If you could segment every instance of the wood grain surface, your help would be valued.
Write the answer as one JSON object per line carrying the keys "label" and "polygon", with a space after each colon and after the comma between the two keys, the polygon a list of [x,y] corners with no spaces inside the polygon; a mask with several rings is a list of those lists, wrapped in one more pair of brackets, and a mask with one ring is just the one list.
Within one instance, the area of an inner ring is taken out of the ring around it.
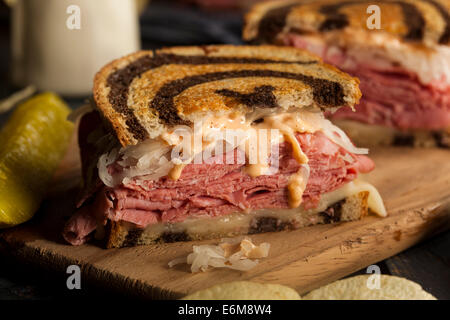
{"label": "wood grain surface", "polygon": [[360,221],[331,225],[321,225],[291,231],[253,235],[254,243],[269,242],[271,246],[269,257],[262,260],[258,266],[247,272],[217,269],[202,273],[191,274],[187,265],[180,265],[170,269],[167,263],[173,259],[187,255],[192,249],[192,245],[202,243],[216,243],[217,241],[190,242],[107,250],[94,243],[76,247],[65,244],[60,234],[64,221],[73,212],[76,190],[72,188],[78,184],[78,161],[75,148],[69,153],[57,174],[50,195],[35,218],[28,224],[2,232],[0,236],[0,247],[2,251],[19,259],[64,274],[68,265],[75,264],[81,266],[84,281],[147,298],[177,298],[189,293],[218,283],[236,280],[248,280],[284,284],[292,287],[303,293],[350,274],[367,266],[392,256],[430,236],[449,229],[450,221],[450,150],[418,150],[406,148],[379,148],[371,151],[371,157],[376,161],[377,169],[362,178],[376,185],[384,199],[389,215],[385,218],[370,216]]}

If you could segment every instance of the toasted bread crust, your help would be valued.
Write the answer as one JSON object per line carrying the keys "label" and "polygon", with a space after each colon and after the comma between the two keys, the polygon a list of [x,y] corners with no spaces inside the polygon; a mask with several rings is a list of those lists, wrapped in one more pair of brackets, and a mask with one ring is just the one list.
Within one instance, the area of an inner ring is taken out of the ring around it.
{"label": "toasted bread crust", "polygon": [[[247,41],[253,41],[257,40],[267,43],[274,42],[277,34],[289,32],[325,32],[345,30],[356,30],[360,32],[376,32],[385,34],[408,42],[425,44],[430,47],[437,44],[450,45],[450,2],[443,0],[379,0],[375,1],[363,0],[354,1],[346,0],[339,1],[335,0],[285,0],[268,2],[254,6],[245,17],[245,26],[243,32],[243,38]],[[368,29],[366,23],[368,16],[366,9],[371,5],[377,5],[382,13],[381,30]],[[277,12],[282,12],[282,18]]]}
{"label": "toasted bread crust", "polygon": [[282,0],[278,1],[270,1],[258,3],[251,8],[244,16],[244,26],[242,35],[244,40],[248,41],[263,40],[259,38],[259,28],[261,21],[269,12],[277,10],[283,8],[287,8],[293,5],[300,4],[301,0]]}
{"label": "toasted bread crust", "polygon": [[[228,229],[221,229],[218,227],[209,227],[206,233],[184,229],[171,232],[163,232],[151,228],[143,229],[135,228],[120,222],[111,222],[108,236],[106,240],[106,248],[116,248],[159,243],[185,241],[211,239],[225,237],[232,237],[238,235],[280,231],[292,229],[297,229],[308,226],[318,224],[326,224],[339,222],[359,220],[368,214],[368,191],[363,191],[359,193],[348,197],[334,204],[322,212],[307,215],[300,213],[292,219],[286,221],[277,217],[276,211],[271,215],[249,219],[249,223],[245,222],[240,224],[238,228],[233,224],[233,218],[230,218]],[[251,216],[251,213],[243,215]]]}
{"label": "toasted bread crust", "polygon": [[107,98],[111,89],[107,85],[107,80],[110,74],[121,68],[125,67],[130,63],[145,55],[152,57],[154,52],[150,51],[142,51],[140,52],[136,52],[111,62],[105,66],[95,75],[93,89],[93,95],[95,103],[107,121],[110,123],[122,145],[130,145],[135,144],[135,140],[126,130],[122,130],[122,128],[126,128],[126,121],[119,112],[113,108]]}
{"label": "toasted bread crust", "polygon": [[[359,81],[329,65],[323,64],[319,58],[305,51],[294,48],[282,48],[274,46],[243,46],[222,45],[216,46],[166,48],[156,51],[141,51],[114,61],[102,68],[95,78],[94,85],[94,98],[97,106],[106,119],[110,122],[122,146],[132,145],[149,138],[154,138],[169,127],[182,124],[188,124],[206,115],[233,112],[249,112],[256,107],[269,107],[278,106],[277,101],[288,101],[290,105],[300,108],[306,106],[298,101],[298,96],[311,96],[308,106],[313,105],[323,108],[334,108],[346,105],[351,106],[357,104],[361,95],[358,87]],[[252,96],[251,100],[239,98],[244,96]],[[271,94],[267,94],[267,88],[271,88]]]}

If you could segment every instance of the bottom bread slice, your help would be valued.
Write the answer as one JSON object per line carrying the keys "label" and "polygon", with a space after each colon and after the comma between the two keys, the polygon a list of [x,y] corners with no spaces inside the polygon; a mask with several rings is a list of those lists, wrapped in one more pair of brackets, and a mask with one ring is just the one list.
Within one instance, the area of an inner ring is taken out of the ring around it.
{"label": "bottom bread slice", "polygon": [[369,191],[362,191],[355,194],[334,202],[330,205],[323,208],[323,204],[312,210],[295,209],[277,210],[260,210],[249,213],[235,213],[218,217],[201,217],[189,218],[182,222],[172,223],[160,223],[151,225],[144,228],[139,228],[127,222],[109,222],[106,243],[106,248],[115,248],[169,242],[201,240],[267,232],[281,231],[291,229],[296,229],[317,224],[324,224],[345,221],[357,220],[367,215],[369,210],[368,205]]}
{"label": "bottom bread slice", "polygon": [[404,146],[421,148],[426,147],[433,147],[450,148],[450,128],[442,130],[414,130],[402,131],[394,128],[377,125],[366,124],[350,120],[333,120],[334,125],[335,124],[343,130],[357,146],[362,147],[385,146]]}

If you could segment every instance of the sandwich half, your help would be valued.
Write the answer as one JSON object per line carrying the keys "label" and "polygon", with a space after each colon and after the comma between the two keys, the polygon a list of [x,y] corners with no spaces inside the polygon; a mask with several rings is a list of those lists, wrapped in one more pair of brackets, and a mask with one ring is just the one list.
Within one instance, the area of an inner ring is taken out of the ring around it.
{"label": "sandwich half", "polygon": [[356,220],[368,214],[369,209],[381,216],[387,215],[380,196],[373,186],[357,179],[358,174],[371,171],[375,165],[366,155],[367,149],[356,148],[342,131],[324,118],[323,111],[357,104],[361,94],[356,79],[321,62],[319,58],[303,50],[270,46],[224,46],[180,47],[135,53],[107,64],[95,77],[93,109],[85,113],[80,120],[79,137],[84,183],[77,210],[67,222],[63,232],[64,238],[73,245],[80,245],[93,237],[103,240],[108,248],[141,245],[155,243],[206,239],[298,228],[314,224]]}
{"label": "sandwich half", "polygon": [[450,0],[381,0],[375,1],[355,0],[308,0],[284,1],[269,2],[257,5],[247,14],[243,36],[246,41],[252,42],[285,45],[309,50],[320,56],[323,60],[360,79],[360,86],[363,96],[354,113],[350,108],[343,108],[327,116],[347,133],[357,145],[367,146],[374,145],[401,145],[425,147],[429,146],[450,147]]}

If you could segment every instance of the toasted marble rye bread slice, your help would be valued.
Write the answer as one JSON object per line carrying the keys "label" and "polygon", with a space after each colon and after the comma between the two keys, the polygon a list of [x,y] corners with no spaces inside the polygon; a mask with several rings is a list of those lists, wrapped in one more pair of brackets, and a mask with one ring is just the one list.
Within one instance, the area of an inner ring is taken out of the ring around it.
{"label": "toasted marble rye bread slice", "polygon": [[[266,2],[253,6],[246,16],[243,37],[245,41],[261,43],[278,43],[283,44],[283,36],[296,33],[299,37],[317,35],[326,42],[332,40],[333,45],[347,43],[367,41],[368,45],[376,46],[377,41],[387,46],[381,39],[395,39],[395,43],[404,43],[410,45],[411,55],[418,47],[421,52],[428,52],[429,56],[435,53],[437,46],[444,48],[450,45],[450,0],[381,0],[375,1],[361,0],[357,1],[345,0],[283,0]],[[437,147],[450,148],[450,127],[432,129],[406,129],[402,130],[389,126],[384,126],[362,123],[350,120],[336,120],[332,118],[334,123],[343,129],[357,146],[371,147],[378,145],[398,145],[416,147]],[[380,7],[381,12],[391,12],[382,21],[382,26],[380,30],[367,28],[365,22],[368,16],[366,10],[369,6],[375,4]],[[382,101],[385,96],[401,101],[407,89],[400,89],[398,96],[380,93],[377,101]],[[433,99],[436,105],[445,105],[445,97]],[[362,105],[374,97],[369,97],[368,92],[363,92]],[[443,95],[442,91],[436,90],[433,96]],[[422,105],[429,105],[428,98]],[[347,60],[344,64],[350,65]],[[392,102],[386,102],[387,106]]]}
{"label": "toasted marble rye bread slice", "polygon": [[325,224],[358,220],[362,218],[368,214],[368,191],[362,191],[329,205],[325,210],[311,210],[307,211],[299,209],[292,210],[262,210],[250,213],[238,213],[212,218],[191,218],[179,223],[162,223],[151,225],[144,229],[134,227],[130,224],[110,221],[108,227],[106,241],[106,248],[114,248],[182,241],[201,240],[235,236],[296,229],[317,224]]}
{"label": "toasted marble rye bread slice", "polygon": [[155,51],[141,51],[114,61],[106,66],[96,75],[94,83],[94,97],[97,107],[114,130],[122,146],[134,145],[148,138],[155,138],[171,127],[178,125],[191,125],[196,120],[209,115],[225,115],[232,112],[249,113],[256,108],[278,108],[282,109],[312,107],[331,110],[344,106],[353,107],[360,100],[359,80],[348,75],[327,64],[322,63],[318,57],[300,49],[271,46],[244,46],[218,45],[214,46],[168,48]]}
{"label": "toasted marble rye bread slice", "polygon": [[[244,40],[251,42],[266,43],[275,43],[278,36],[291,32],[304,34],[325,33],[336,31],[349,30],[368,33],[378,33],[394,37],[401,41],[420,43],[428,45],[438,44],[445,45],[450,45],[450,2],[446,0],[357,0],[281,0],[264,2],[256,5],[246,14],[243,35]],[[367,28],[368,10],[371,5],[376,5],[382,13],[381,29]]]}

